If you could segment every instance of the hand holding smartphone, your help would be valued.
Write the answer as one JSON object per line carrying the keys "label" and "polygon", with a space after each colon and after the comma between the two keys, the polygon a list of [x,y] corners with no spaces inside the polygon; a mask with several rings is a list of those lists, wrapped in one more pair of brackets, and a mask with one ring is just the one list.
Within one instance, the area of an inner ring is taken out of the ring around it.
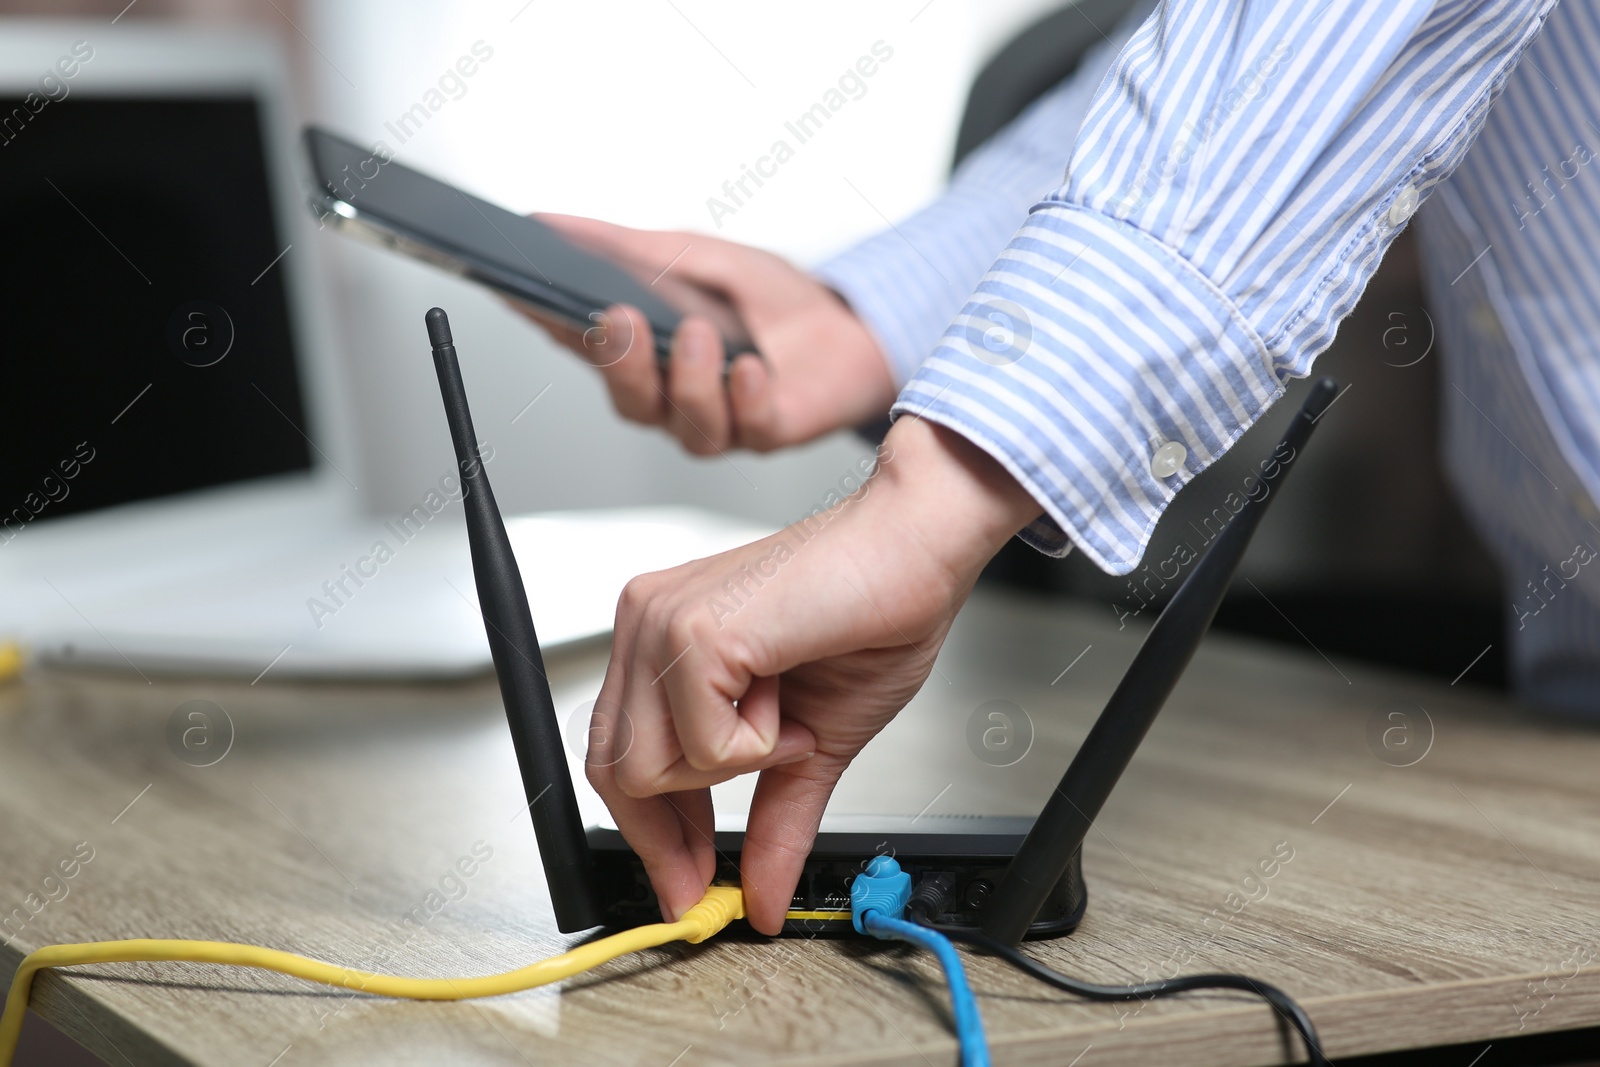
{"label": "hand holding smartphone", "polygon": [[678,324],[689,314],[707,318],[721,335],[726,361],[756,349],[740,316],[722,295],[673,276],[668,265],[635,262],[591,242],[584,247],[537,220],[521,216],[312,125],[303,135],[317,187],[311,206],[318,216],[342,231],[472,279],[536,308],[536,312],[579,332],[596,328],[603,310],[619,303],[637,308],[648,322],[658,361],[666,362]]}
{"label": "hand holding smartphone", "polygon": [[[719,456],[736,447],[769,452],[884,417],[897,389],[875,336],[841,297],[800,267],[770,252],[703,234],[638,230],[574,216],[542,215],[530,220],[317,128],[307,128],[304,137],[318,185],[311,206],[319,216],[342,230],[478,281],[511,298],[525,314],[598,369],[617,412],[631,422],[660,427],[695,455]],[[657,358],[625,358],[634,350]]]}

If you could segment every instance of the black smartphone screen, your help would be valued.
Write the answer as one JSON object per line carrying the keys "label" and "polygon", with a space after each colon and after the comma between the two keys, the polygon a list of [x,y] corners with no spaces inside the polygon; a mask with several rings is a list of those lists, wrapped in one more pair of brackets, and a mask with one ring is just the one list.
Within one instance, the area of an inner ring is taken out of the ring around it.
{"label": "black smartphone screen", "polygon": [[591,326],[595,314],[616,303],[636,306],[651,323],[661,354],[682,317],[688,314],[704,315],[721,331],[728,357],[754,349],[734,309],[719,295],[669,275],[664,267],[613,261],[576,246],[547,226],[476,197],[445,181],[430,176],[315,127],[307,127],[304,137],[319,187],[333,200],[332,213],[366,226],[398,250],[466,269],[470,276],[581,327]]}

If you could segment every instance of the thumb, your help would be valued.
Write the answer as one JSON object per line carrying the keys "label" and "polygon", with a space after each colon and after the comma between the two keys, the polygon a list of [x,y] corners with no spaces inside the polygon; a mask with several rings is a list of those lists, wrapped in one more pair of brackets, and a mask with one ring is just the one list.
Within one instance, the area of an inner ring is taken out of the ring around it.
{"label": "thumb", "polygon": [[574,243],[585,244],[594,249],[626,249],[645,232],[598,219],[574,215],[540,212],[529,216],[534,220],[549,227]]}
{"label": "thumb", "polygon": [[533,219],[550,227],[571,243],[586,251],[622,261],[663,266],[682,253],[686,245],[698,241],[694,236],[674,231],[641,230],[583,216],[536,212]]}
{"label": "thumb", "polygon": [[675,276],[726,296],[738,306],[751,295],[791,280],[798,271],[782,258],[728,241],[688,231],[635,229],[586,217],[538,212],[532,218],[551,227],[569,241],[586,250],[655,269],[670,267]]}

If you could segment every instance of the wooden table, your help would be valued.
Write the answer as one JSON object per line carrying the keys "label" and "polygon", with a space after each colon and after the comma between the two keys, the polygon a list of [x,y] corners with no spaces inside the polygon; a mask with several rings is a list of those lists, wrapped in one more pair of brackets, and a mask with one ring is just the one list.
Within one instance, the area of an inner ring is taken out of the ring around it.
{"label": "wooden table", "polygon": [[[1240,970],[1282,986],[1310,1010],[1332,1057],[1600,1024],[1600,796],[1600,731],[1541,718],[1484,695],[1213,635],[1198,656],[1086,844],[1089,915],[1076,935],[1030,949],[1070,973],[1110,982],[1199,970]],[[19,907],[74,850],[94,852],[0,951],[6,974],[26,949],[55,942],[138,936],[234,939],[407,974],[455,976],[500,971],[561,950],[573,940],[555,932],[493,683],[403,687],[166,682],[100,675],[38,674],[0,691],[0,908]],[[34,1002],[39,1013],[113,1064],[532,1064],[954,1063],[943,984],[930,958],[877,943],[721,940],[648,952],[555,987],[482,1002],[417,1004],[322,989],[276,975],[184,964],[108,966],[40,977]],[[955,813],[1036,810],[1132,655],[1141,631],[1116,629],[1111,614],[982,591],[964,612],[927,688],[844,780],[834,810]],[[1269,1008],[1243,995],[1196,995],[1135,1006],[1085,1004],[1037,985],[990,959],[968,959],[999,1064],[1263,1064],[1298,1058]],[[1024,708],[1037,734],[1023,759],[1008,768],[986,764],[967,748],[968,717],[996,699]],[[192,698],[220,704],[235,725],[231,748],[211,767],[168,740],[173,710]],[[565,715],[596,693],[606,649],[594,646],[551,658],[557,705]],[[459,857],[477,855],[471,878],[450,874]]]}

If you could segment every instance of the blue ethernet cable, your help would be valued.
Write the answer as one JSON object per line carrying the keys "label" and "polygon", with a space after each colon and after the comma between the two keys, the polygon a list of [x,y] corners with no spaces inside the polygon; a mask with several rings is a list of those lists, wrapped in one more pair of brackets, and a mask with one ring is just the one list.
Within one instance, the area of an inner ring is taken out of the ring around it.
{"label": "blue ethernet cable", "polygon": [[891,856],[875,856],[850,885],[853,926],[860,932],[879,939],[904,941],[931,950],[939,960],[949,986],[961,1057],[962,1067],[989,1067],[990,1059],[981,1017],[961,960],[951,941],[941,933],[901,919],[911,892],[911,879]]}

